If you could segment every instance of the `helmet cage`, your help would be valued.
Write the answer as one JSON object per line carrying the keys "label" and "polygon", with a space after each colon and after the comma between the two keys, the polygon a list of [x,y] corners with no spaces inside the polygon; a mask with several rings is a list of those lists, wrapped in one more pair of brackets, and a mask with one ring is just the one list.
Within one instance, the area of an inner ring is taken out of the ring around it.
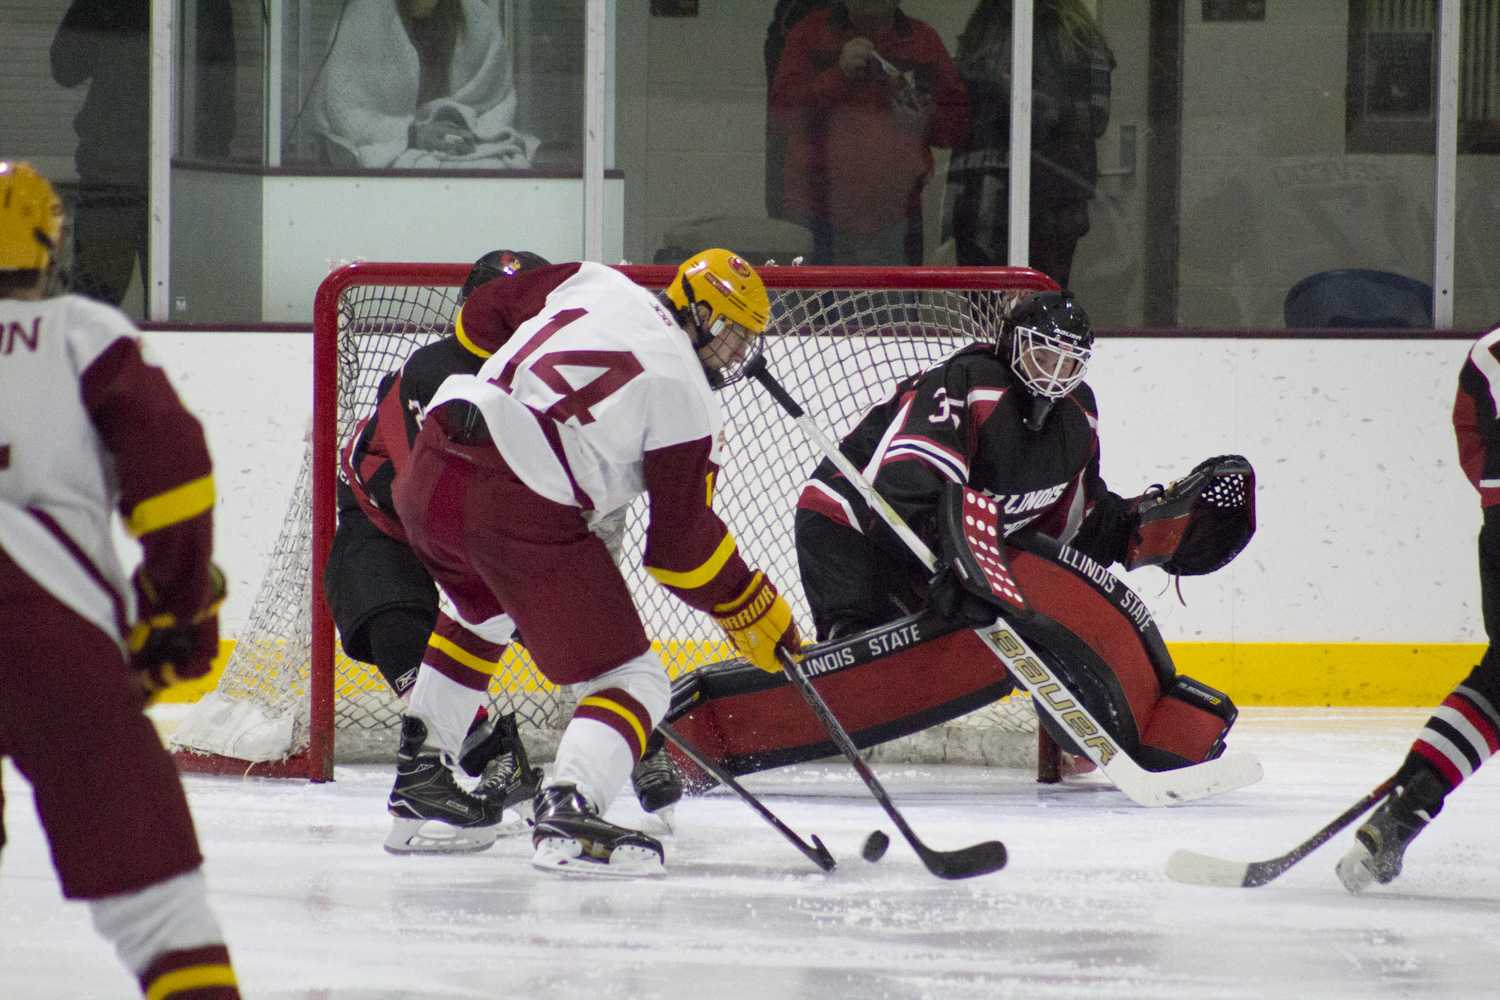
{"label": "helmet cage", "polygon": [[1010,332],[1011,348],[1009,361],[1014,372],[1034,395],[1050,399],[1058,399],[1067,395],[1083,381],[1092,353],[1092,348],[1067,334],[1050,333],[1031,326],[1013,325]]}
{"label": "helmet cage", "polygon": [[[685,273],[679,280],[680,293],[686,304],[682,318],[688,324],[693,346],[698,352],[706,375],[712,388],[720,389],[744,378],[748,366],[764,352],[764,340],[762,332],[752,330],[721,312],[715,311],[710,303],[698,299],[692,284]],[[715,347],[728,342],[720,338],[736,335],[748,345],[741,357],[717,367],[711,367],[702,356],[705,349],[717,355]],[[710,282],[724,295],[734,294],[718,276],[709,271],[701,275],[702,280]],[[699,305],[710,312],[706,323],[699,319]]]}

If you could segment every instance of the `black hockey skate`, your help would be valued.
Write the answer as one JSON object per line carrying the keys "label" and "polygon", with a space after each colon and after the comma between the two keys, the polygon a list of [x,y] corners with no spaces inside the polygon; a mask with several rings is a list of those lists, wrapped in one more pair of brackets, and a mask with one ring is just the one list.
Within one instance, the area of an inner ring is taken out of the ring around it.
{"label": "black hockey skate", "polygon": [[[543,773],[541,767],[532,767],[513,712],[475,725],[466,737],[460,756],[460,765],[465,772],[480,779],[472,791],[481,798],[498,799],[503,809],[511,810],[519,806],[528,806],[539,787]],[[524,828],[524,821],[517,809],[518,824],[503,823],[501,832]]]}
{"label": "black hockey skate", "polygon": [[1441,809],[1445,788],[1435,774],[1426,767],[1416,767],[1410,776],[1397,786],[1356,833],[1356,843],[1337,864],[1336,873],[1348,892],[1359,894],[1373,883],[1388,884],[1401,874],[1405,850]]}
{"label": "black hockey skate", "polygon": [[649,813],[657,813],[674,805],[682,798],[684,788],[682,778],[665,747],[662,737],[654,733],[646,753],[635,766],[631,775],[632,787],[642,809]]}
{"label": "black hockey skate", "polygon": [[571,783],[560,783],[541,788],[534,801],[533,865],[544,870],[616,876],[654,876],[664,874],[664,851],[660,842],[646,834],[615,825],[601,818]]}
{"label": "black hockey skate", "polygon": [[424,722],[413,716],[404,716],[402,724],[395,782],[388,800],[388,811],[393,818],[392,827],[384,843],[385,850],[397,854],[422,853],[465,853],[485,850],[494,843],[505,807],[499,800],[478,796],[461,788],[438,750],[425,745],[428,731]]}

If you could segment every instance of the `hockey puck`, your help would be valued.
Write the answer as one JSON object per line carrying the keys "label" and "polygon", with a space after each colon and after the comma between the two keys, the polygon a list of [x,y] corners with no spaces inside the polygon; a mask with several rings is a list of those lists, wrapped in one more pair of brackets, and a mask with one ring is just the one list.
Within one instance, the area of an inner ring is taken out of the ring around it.
{"label": "hockey puck", "polygon": [[873,863],[879,861],[884,855],[890,843],[889,837],[882,830],[875,830],[867,838],[862,849],[862,856],[868,862]]}

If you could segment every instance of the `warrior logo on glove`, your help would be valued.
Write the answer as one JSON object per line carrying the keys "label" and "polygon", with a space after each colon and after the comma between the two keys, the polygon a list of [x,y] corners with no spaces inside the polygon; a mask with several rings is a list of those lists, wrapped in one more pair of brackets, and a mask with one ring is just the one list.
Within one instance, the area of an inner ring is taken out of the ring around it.
{"label": "warrior logo on glove", "polygon": [[714,607],[713,615],[740,654],[762,670],[772,673],[780,672],[782,668],[776,652],[783,648],[794,655],[801,652],[801,639],[790,607],[763,572],[755,572],[744,592],[736,600]]}

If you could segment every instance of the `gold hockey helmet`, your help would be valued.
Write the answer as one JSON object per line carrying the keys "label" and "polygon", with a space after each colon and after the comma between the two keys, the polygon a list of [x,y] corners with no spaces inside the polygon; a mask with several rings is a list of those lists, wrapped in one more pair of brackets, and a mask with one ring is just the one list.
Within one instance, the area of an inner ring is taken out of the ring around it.
{"label": "gold hockey helmet", "polygon": [[0,160],[0,271],[42,271],[49,267],[56,252],[61,235],[63,216],[61,202],[51,184],[26,162]]}
{"label": "gold hockey helmet", "polygon": [[[712,248],[700,252],[685,260],[663,293],[703,358],[711,383],[717,388],[741,378],[746,363],[761,353],[763,334],[769,323],[770,307],[769,296],[759,275],[742,257],[726,249]],[[715,358],[726,345],[733,345],[724,358]]]}

